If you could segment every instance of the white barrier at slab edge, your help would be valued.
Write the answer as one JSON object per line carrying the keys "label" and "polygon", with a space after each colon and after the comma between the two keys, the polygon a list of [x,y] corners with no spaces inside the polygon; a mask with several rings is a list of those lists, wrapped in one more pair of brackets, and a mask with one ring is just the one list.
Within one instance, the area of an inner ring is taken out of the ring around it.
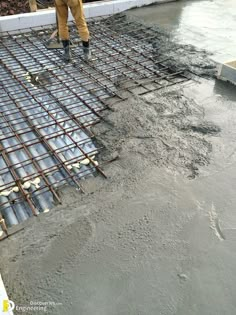
{"label": "white barrier at slab edge", "polygon": [[[48,9],[46,10],[40,10],[36,12],[32,13],[27,13],[0,17],[0,32],[14,31],[28,28],[35,27],[52,24],[55,24],[55,9]],[[139,7],[147,5],[154,3],[162,3],[169,2],[177,0],[109,0],[107,1],[102,1],[84,4],[85,16],[88,18],[107,15],[118,13],[135,7]],[[69,20],[72,20],[73,18],[70,13]]]}

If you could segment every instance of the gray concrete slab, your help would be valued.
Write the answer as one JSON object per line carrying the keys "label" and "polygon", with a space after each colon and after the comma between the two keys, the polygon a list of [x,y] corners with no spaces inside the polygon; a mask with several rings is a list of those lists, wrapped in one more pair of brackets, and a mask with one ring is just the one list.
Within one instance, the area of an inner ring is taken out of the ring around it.
{"label": "gray concrete slab", "polygon": [[[235,214],[236,156],[236,95],[235,86],[208,77],[159,93],[152,93],[144,97],[134,95],[125,102],[114,105],[114,111],[106,114],[107,123],[97,125],[95,131],[103,145],[109,144],[120,158],[106,167],[107,180],[98,177],[82,184],[86,193],[82,196],[72,189],[65,189],[60,193],[65,203],[37,220],[30,220],[24,231],[1,244],[1,271],[11,299],[17,303],[27,305],[32,301],[53,301],[61,304],[47,308],[47,314],[58,315],[65,314],[80,315],[186,315],[234,315],[236,307],[235,294],[236,218]],[[196,7],[189,17],[196,12],[210,12],[216,4],[219,8],[213,10],[217,15],[234,20],[233,1],[210,1],[187,1],[160,7],[143,8],[134,12],[140,18],[146,12],[152,13],[154,19],[156,9],[156,21],[173,21],[172,10]],[[199,47],[199,37],[207,38],[207,32],[201,31],[194,42],[194,34],[190,31],[184,42]],[[214,44],[218,39],[218,32],[212,32],[210,38]],[[222,36],[221,45],[215,51],[227,45],[228,40]],[[188,177],[194,170],[196,177]]]}
{"label": "gray concrete slab", "polygon": [[236,11],[236,2],[233,0],[217,0],[213,1],[207,0],[199,1],[185,0],[183,1],[178,1],[175,3],[168,3],[157,6],[150,6],[145,8],[129,11],[129,14],[137,17],[148,23],[156,24],[171,32],[172,34],[178,42],[186,44],[192,44],[196,47],[206,50],[213,53],[213,59],[219,62],[224,62],[230,60],[234,60],[236,56],[236,41],[235,37]]}

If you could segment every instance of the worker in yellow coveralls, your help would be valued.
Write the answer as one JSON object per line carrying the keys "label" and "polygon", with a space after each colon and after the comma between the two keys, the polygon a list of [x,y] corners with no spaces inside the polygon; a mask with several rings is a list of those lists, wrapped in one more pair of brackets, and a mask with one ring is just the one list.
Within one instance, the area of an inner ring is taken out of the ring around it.
{"label": "worker in yellow coveralls", "polygon": [[85,18],[84,13],[82,0],[55,0],[56,11],[58,19],[59,35],[62,41],[64,49],[64,58],[67,62],[71,59],[70,48],[70,44],[69,33],[67,24],[68,16],[68,8],[70,8],[72,14],[75,20],[76,25],[80,36],[82,40],[84,56],[86,60],[91,60],[91,52],[89,40],[90,36],[89,32]]}

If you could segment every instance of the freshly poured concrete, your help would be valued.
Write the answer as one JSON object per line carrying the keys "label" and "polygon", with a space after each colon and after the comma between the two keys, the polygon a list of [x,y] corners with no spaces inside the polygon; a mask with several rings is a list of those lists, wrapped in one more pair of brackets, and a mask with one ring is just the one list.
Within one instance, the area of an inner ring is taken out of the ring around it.
{"label": "freshly poured concrete", "polygon": [[213,53],[213,59],[219,62],[224,62],[230,60],[234,60],[236,57],[236,39],[235,35],[236,7],[236,0],[204,0],[200,1],[182,0],[173,4],[171,3],[163,4],[157,7],[151,6],[144,8],[130,11],[130,15],[135,16],[143,20],[147,23],[157,24],[161,27],[170,31],[178,42],[186,44],[190,44]]}
{"label": "freshly poured concrete", "polygon": [[[17,303],[27,305],[32,301],[53,301],[62,304],[48,308],[47,314],[96,315],[234,315],[236,307],[235,293],[236,289],[236,216],[235,212],[236,198],[236,87],[224,82],[200,78],[196,81],[182,87],[178,86],[158,94],[150,94],[144,97],[132,96],[125,102],[114,106],[114,112],[107,112],[106,122],[97,125],[95,131],[103,145],[109,145],[113,152],[103,152],[110,158],[119,155],[119,159],[104,168],[109,179],[96,178],[83,184],[86,195],[80,195],[72,189],[66,189],[61,193],[65,203],[48,214],[29,221],[24,231],[1,243],[1,271],[10,299]],[[152,7],[128,13],[142,16],[148,9],[153,18],[156,11],[156,23],[165,15],[165,21],[172,21],[174,11],[195,7],[195,12],[210,10],[213,4],[218,4],[216,20],[228,16],[228,21],[233,20],[234,13],[225,4],[233,5],[232,1],[191,1],[174,3],[170,5]],[[218,31],[210,36],[212,42],[218,42]],[[220,43],[221,47],[227,47],[228,40],[225,36]],[[189,43],[199,47],[198,36],[195,42],[193,37]],[[235,22],[225,28],[236,28]],[[206,32],[202,32],[203,38],[208,36]],[[193,47],[193,55],[197,53]]]}

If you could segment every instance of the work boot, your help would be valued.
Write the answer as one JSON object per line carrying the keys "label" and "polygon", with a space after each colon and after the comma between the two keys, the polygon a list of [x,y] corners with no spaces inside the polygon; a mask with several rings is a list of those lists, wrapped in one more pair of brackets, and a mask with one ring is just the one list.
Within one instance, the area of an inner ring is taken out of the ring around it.
{"label": "work boot", "polygon": [[86,41],[81,42],[83,43],[83,47],[84,59],[87,61],[91,60],[92,56],[91,55],[91,50],[89,41],[85,42]]}
{"label": "work boot", "polygon": [[62,43],[64,48],[64,52],[63,59],[68,62],[68,60],[69,62],[71,58],[70,47],[70,41],[68,40],[62,40]]}

